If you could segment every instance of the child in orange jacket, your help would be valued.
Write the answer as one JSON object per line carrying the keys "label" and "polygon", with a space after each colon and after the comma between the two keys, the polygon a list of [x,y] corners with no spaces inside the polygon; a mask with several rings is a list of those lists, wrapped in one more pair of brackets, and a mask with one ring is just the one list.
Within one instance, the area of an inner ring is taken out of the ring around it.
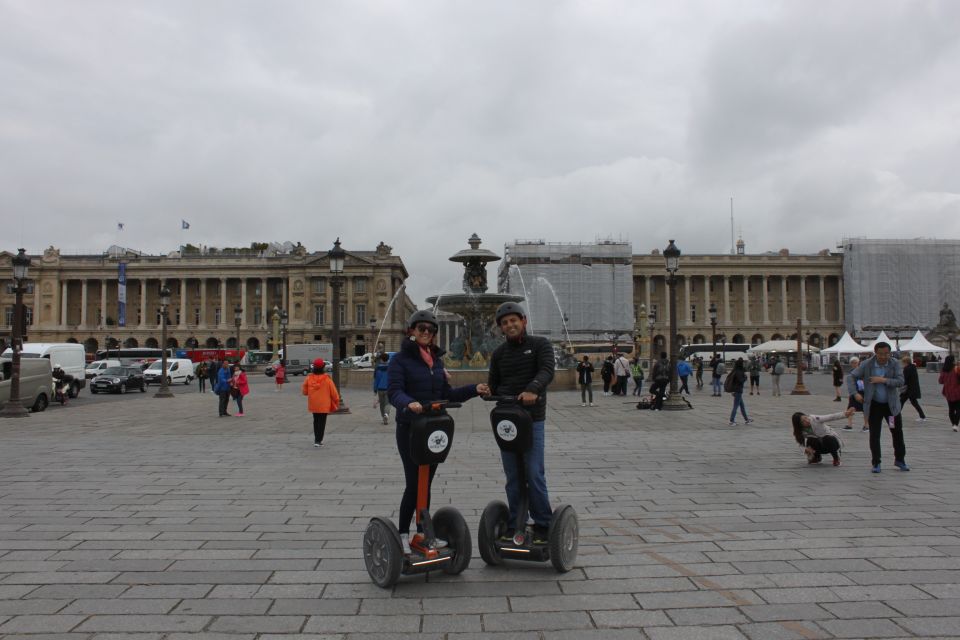
{"label": "child in orange jacket", "polygon": [[314,441],[314,447],[322,447],[325,430],[327,414],[336,412],[339,406],[340,396],[331,378],[323,372],[325,364],[322,359],[318,358],[313,361],[311,372],[304,381],[301,388],[302,394],[308,397],[308,411],[313,414]]}

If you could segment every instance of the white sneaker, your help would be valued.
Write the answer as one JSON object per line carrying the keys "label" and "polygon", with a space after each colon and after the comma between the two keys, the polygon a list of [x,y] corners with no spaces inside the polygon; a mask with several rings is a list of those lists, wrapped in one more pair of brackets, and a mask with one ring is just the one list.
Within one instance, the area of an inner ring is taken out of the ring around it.
{"label": "white sneaker", "polygon": [[591,407],[595,407],[596,406],[593,402],[589,403],[590,408]]}
{"label": "white sneaker", "polygon": [[400,538],[402,551],[405,555],[411,554],[411,550],[409,542],[409,534],[400,534]]}
{"label": "white sneaker", "polygon": [[581,403],[582,408],[583,407],[587,406],[587,404],[585,403]]}
{"label": "white sneaker", "polygon": [[956,432],[960,431],[960,427],[956,426],[953,426],[952,429],[955,433]]}
{"label": "white sneaker", "polygon": [[922,422],[926,422],[926,418],[917,418],[916,421],[922,423]]}
{"label": "white sneaker", "polygon": [[386,425],[389,423],[389,418],[387,414],[384,414],[382,418],[382,422],[385,426]]}
{"label": "white sneaker", "polygon": [[434,549],[440,549],[448,547],[448,542],[439,538],[435,538],[431,546]]}

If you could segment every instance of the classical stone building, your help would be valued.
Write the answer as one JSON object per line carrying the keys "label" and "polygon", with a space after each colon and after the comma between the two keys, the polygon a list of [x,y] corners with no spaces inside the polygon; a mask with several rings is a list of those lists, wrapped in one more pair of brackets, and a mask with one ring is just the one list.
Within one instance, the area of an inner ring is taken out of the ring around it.
{"label": "classical stone building", "polygon": [[[332,294],[327,250],[310,253],[300,244],[287,251],[207,251],[159,256],[113,247],[102,255],[63,255],[51,246],[40,256],[32,256],[26,293],[27,339],[32,342],[79,342],[90,352],[109,346],[156,347],[161,342],[159,290],[164,283],[172,293],[168,317],[168,345],[174,347],[236,347],[238,331],[242,349],[267,349],[272,335],[273,308],[288,311],[287,343],[330,342],[332,327]],[[370,351],[377,331],[388,349],[398,348],[406,318],[415,307],[403,288],[408,275],[401,258],[382,242],[373,250],[347,250],[340,299],[341,350],[345,354]],[[13,317],[14,298],[10,260],[16,253],[0,252],[0,336],[9,336]],[[120,313],[119,276],[121,262],[125,273],[125,314]]]}

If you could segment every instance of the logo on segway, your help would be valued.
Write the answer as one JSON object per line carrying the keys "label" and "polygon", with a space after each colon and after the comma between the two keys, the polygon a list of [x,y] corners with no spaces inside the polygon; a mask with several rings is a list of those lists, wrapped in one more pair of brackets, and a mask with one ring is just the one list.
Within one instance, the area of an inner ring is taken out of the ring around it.
{"label": "logo on segway", "polygon": [[518,433],[516,425],[511,420],[504,419],[499,422],[496,428],[498,437],[503,440],[509,442],[517,438]]}
{"label": "logo on segway", "polygon": [[442,452],[447,449],[449,442],[447,434],[443,430],[438,430],[430,434],[427,440],[427,447],[432,453],[437,454]]}

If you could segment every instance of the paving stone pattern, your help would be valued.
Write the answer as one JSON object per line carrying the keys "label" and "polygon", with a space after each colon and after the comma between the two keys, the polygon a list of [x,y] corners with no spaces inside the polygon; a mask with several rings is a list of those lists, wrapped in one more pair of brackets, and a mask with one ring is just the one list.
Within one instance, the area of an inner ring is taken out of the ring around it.
{"label": "paving stone pattern", "polygon": [[[905,408],[909,473],[896,471],[885,433],[883,474],[870,474],[866,433],[845,431],[844,466],[808,466],[790,437],[789,416],[795,409],[820,414],[838,410],[826,375],[807,376],[813,396],[745,396],[754,424],[727,427],[731,400],[695,390],[691,412],[635,411],[631,398],[597,396],[598,408],[582,407],[572,391],[550,394],[547,464],[552,503],[572,503],[580,518],[580,554],[575,570],[558,575],[548,563],[486,568],[475,549],[471,566],[460,576],[407,577],[389,591],[371,584],[360,556],[361,531],[372,515],[395,516],[403,484],[393,429],[378,422],[371,393],[348,389],[351,415],[330,417],[325,448],[312,447],[311,423],[296,382],[278,395],[266,379],[255,378],[245,417],[217,418],[215,396],[180,387],[169,401],[138,394],[107,404],[86,397],[23,420],[0,420],[0,635],[4,638],[134,639],[465,638],[678,640],[960,637],[960,496],[957,448],[933,374],[921,373],[928,422],[917,424],[912,407]],[[503,476],[487,418],[490,405],[475,399],[454,413],[457,422],[453,452],[436,475],[432,508],[451,503],[462,511],[474,532],[486,502],[503,498]]]}

